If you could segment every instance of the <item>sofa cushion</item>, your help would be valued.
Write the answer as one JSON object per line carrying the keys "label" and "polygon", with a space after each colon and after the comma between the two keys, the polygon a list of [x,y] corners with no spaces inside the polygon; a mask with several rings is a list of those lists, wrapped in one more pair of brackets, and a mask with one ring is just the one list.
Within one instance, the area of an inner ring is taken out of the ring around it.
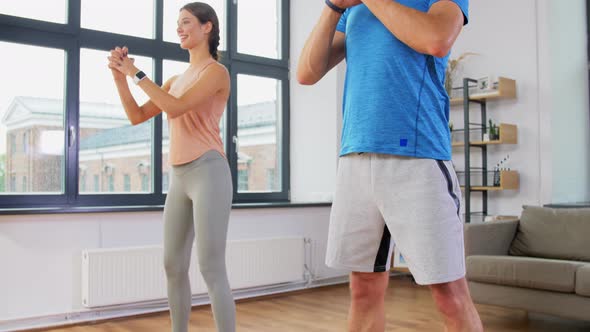
{"label": "sofa cushion", "polygon": [[468,256],[466,261],[467,279],[471,281],[503,285],[553,291],[567,293],[573,293],[575,288],[575,280],[577,268],[585,264],[578,262],[526,257],[473,255],[475,256]]}
{"label": "sofa cushion", "polygon": [[576,281],[575,290],[576,294],[583,296],[590,297],[590,264],[586,264],[583,266],[578,268],[576,272]]}
{"label": "sofa cushion", "polygon": [[590,208],[560,209],[555,209],[529,206],[525,206],[521,218],[515,239],[512,243],[509,251],[511,255],[585,261],[590,263],[590,242],[587,237],[590,232]]}

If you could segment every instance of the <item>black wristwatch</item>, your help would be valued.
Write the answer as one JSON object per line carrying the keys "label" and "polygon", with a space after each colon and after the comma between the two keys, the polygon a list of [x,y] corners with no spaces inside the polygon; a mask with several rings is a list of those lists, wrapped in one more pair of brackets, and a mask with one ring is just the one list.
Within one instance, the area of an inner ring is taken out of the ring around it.
{"label": "black wristwatch", "polygon": [[341,14],[343,14],[344,13],[346,9],[341,8],[335,5],[329,0],[325,0],[326,5],[332,9],[333,10]]}
{"label": "black wristwatch", "polygon": [[147,77],[145,73],[143,71],[139,70],[133,77],[133,80],[136,85],[140,83],[139,82]]}

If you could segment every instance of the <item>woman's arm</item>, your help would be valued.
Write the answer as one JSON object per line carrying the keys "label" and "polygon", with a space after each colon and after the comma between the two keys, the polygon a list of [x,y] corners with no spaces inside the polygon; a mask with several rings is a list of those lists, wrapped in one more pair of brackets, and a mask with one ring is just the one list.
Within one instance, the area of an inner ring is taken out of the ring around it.
{"label": "woman's arm", "polygon": [[[139,107],[130,91],[126,77],[115,65],[112,60],[113,58],[117,58],[121,59],[127,56],[127,47],[121,48],[118,47],[111,51],[111,55],[109,58],[109,64],[108,66],[111,70],[118,92],[120,99],[128,118],[133,126],[145,122],[161,112],[161,109],[156,106],[151,100]],[[166,81],[162,87],[162,89],[168,92],[172,83],[176,78],[176,76]]]}
{"label": "woman's arm", "polygon": [[209,101],[211,97],[228,89],[230,80],[228,71],[222,66],[214,63],[202,71],[198,80],[183,94],[179,97],[174,96],[158,86],[152,81],[148,79],[144,79],[139,83],[139,87],[150,97],[150,100],[171,118],[175,118],[185,113],[198,107],[205,102]]}
{"label": "woman's arm", "polygon": [[[226,68],[221,65],[215,63],[207,66],[201,73],[199,78],[181,97],[176,97],[168,93],[164,87],[160,87],[148,78],[141,80],[138,85],[148,96],[151,102],[171,118],[177,117],[191,110],[196,108],[203,103],[210,100],[211,97],[218,93],[229,90],[230,82],[229,74]],[[139,70],[133,63],[133,60],[122,53],[121,49],[117,48],[113,52],[110,58],[110,66],[131,77],[135,75]]]}
{"label": "woman's arm", "polygon": [[[120,98],[128,118],[133,126],[144,122],[161,113],[162,111],[151,99],[139,107],[131,93],[125,75],[122,79],[115,79],[115,81]],[[173,81],[176,78],[174,77],[165,82],[162,88],[164,91],[168,92]]]}

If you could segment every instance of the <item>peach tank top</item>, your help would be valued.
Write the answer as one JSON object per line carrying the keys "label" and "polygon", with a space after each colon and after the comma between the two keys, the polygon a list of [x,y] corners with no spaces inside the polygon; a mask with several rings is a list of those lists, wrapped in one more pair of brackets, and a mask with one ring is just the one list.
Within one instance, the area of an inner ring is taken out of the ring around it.
{"label": "peach tank top", "polygon": [[[226,98],[217,94],[208,101],[204,103],[197,108],[189,111],[175,118],[168,118],[170,133],[170,144],[169,161],[171,165],[181,165],[195,160],[210,150],[215,150],[225,157],[223,145],[220,135],[219,123],[225,109],[226,103]],[[187,89],[191,87],[206,67],[218,61],[213,60],[205,64],[198,74],[195,81],[188,85]],[[174,82],[169,93],[176,97],[180,97],[185,91],[180,91],[174,89]]]}

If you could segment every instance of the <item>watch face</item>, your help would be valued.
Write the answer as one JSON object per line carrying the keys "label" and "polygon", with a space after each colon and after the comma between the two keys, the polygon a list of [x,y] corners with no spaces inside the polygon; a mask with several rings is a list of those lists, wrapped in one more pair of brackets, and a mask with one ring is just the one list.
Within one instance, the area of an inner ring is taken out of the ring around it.
{"label": "watch face", "polygon": [[140,80],[144,78],[147,75],[142,71],[138,71],[140,72],[137,72],[135,76]]}

